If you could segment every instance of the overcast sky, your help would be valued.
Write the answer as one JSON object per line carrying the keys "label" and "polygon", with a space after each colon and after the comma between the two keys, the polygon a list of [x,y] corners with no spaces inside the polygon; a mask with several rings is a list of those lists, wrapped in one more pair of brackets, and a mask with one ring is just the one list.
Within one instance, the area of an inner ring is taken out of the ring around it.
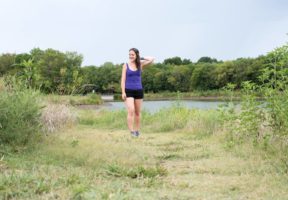
{"label": "overcast sky", "polygon": [[28,52],[33,48],[38,47],[42,49],[51,48],[63,51],[76,51],[84,56],[83,65],[100,65],[107,61],[118,63],[126,62],[128,58],[128,50],[132,47],[139,48],[141,56],[152,56],[156,58],[156,62],[161,62],[166,58],[176,56],[190,59],[195,62],[202,56],[208,56],[223,60],[227,60],[242,57],[256,57],[288,42],[288,0],[133,0],[28,0],[0,0],[0,53],[17,53]]}

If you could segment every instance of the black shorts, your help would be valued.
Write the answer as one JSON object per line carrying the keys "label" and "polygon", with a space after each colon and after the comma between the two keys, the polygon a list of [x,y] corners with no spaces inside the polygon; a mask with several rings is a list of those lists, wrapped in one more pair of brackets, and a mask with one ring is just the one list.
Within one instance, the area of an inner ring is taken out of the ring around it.
{"label": "black shorts", "polygon": [[125,88],[126,97],[133,97],[135,99],[143,99],[144,97],[144,93],[143,89],[133,90],[134,89],[129,89]]}

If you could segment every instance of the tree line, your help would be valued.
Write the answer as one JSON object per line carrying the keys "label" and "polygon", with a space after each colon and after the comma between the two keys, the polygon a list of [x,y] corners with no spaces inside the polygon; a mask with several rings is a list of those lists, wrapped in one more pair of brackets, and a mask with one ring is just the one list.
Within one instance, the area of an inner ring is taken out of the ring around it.
{"label": "tree line", "polygon": [[[52,49],[43,50],[38,48],[34,48],[28,53],[15,54],[7,53],[0,55],[0,76],[12,75],[24,81],[28,87],[37,88],[46,93],[69,94],[81,94],[93,91],[101,93],[121,93],[120,85],[121,73],[123,63],[117,64],[110,62],[106,62],[100,66],[90,65],[92,66],[82,66],[83,56],[76,52],[63,52]],[[202,57],[196,62],[192,62],[190,59],[178,57],[167,58],[161,63],[155,63],[145,69],[142,75],[142,81],[145,92],[177,91],[184,92],[189,92],[197,90],[208,90],[221,89],[229,83],[234,84],[236,89],[240,89],[242,81],[250,81],[256,84],[260,84],[258,78],[264,69],[268,67],[273,59],[273,51],[265,55],[261,55],[255,58],[239,58],[234,60],[220,61],[214,58],[206,57]],[[285,44],[282,48],[287,47]]]}

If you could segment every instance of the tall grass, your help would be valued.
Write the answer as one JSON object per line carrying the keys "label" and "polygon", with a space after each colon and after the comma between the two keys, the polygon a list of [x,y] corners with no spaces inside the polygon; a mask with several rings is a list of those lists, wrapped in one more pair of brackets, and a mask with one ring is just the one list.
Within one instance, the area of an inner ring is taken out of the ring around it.
{"label": "tall grass", "polygon": [[42,127],[42,131],[46,133],[50,133],[58,131],[64,128],[70,127],[77,123],[77,118],[76,113],[71,107],[71,106],[63,104],[54,104],[48,103],[42,111],[41,118]]}
{"label": "tall grass", "polygon": [[[183,130],[193,132],[197,132],[204,135],[210,135],[218,131],[221,127],[220,113],[215,110],[205,110],[190,109],[180,104],[175,103],[175,104],[168,108],[164,108],[155,113],[151,113],[145,110],[141,111],[141,130],[148,132],[166,132],[179,130]],[[79,123],[85,125],[91,125],[99,128],[110,129],[114,129],[127,130],[127,112],[125,109],[113,111],[103,110],[98,112],[92,111],[83,111],[79,113]]]}
{"label": "tall grass", "polygon": [[5,88],[4,78],[2,77],[0,77],[0,92],[4,90]]}

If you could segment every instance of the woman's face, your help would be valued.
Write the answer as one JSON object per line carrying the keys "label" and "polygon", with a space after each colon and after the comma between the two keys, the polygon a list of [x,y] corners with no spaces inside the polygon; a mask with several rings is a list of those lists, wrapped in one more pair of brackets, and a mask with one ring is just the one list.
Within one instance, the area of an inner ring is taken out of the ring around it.
{"label": "woman's face", "polygon": [[136,53],[132,50],[130,50],[129,53],[129,59],[132,63],[133,62],[136,60]]}

